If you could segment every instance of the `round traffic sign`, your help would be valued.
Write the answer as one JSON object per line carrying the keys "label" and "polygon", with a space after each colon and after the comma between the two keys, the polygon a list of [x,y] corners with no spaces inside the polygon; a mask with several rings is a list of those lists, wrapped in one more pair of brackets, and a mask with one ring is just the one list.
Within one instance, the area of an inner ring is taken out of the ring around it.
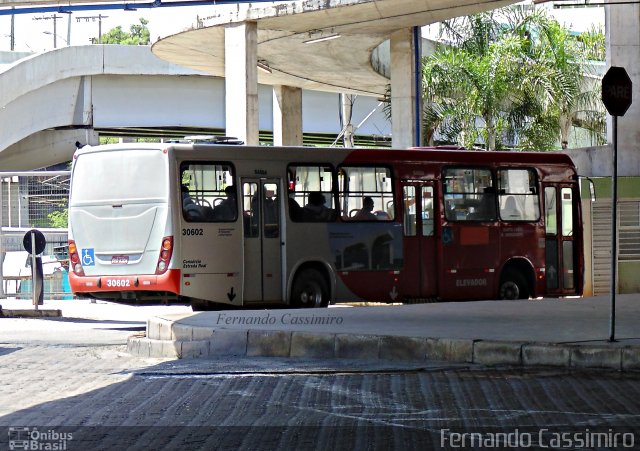
{"label": "round traffic sign", "polygon": [[623,116],[631,105],[632,101],[632,83],[626,71],[623,67],[611,66],[602,79],[602,100],[608,112],[613,116]]}
{"label": "round traffic sign", "polygon": [[43,233],[37,229],[33,229],[26,232],[23,239],[23,245],[26,251],[31,255],[32,249],[32,239],[31,237],[33,232],[35,239],[35,249],[36,255],[40,254],[44,251],[46,244],[46,239]]}

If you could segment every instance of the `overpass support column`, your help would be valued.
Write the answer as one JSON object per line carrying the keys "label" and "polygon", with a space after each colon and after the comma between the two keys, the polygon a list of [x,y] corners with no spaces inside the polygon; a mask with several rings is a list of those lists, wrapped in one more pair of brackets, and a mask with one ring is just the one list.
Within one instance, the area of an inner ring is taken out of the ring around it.
{"label": "overpass support column", "polygon": [[421,78],[421,39],[419,26],[397,31],[391,35],[390,44],[391,90],[392,132],[392,147],[404,148],[419,145],[422,125],[421,102],[421,89],[419,85]]}
{"label": "overpass support column", "polygon": [[303,146],[302,118],[302,89],[288,86],[282,86],[278,85],[273,87],[273,142],[274,146]]}
{"label": "overpass support column", "polygon": [[244,22],[237,24],[230,24],[225,29],[225,112],[226,134],[242,140],[248,145],[259,145],[258,128],[258,95],[257,72],[257,22]]}

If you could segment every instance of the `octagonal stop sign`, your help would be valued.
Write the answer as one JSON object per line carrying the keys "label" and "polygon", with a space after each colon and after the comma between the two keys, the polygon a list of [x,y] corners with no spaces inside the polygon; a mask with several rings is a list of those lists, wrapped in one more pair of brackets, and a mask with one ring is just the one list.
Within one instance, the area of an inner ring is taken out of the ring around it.
{"label": "octagonal stop sign", "polygon": [[632,83],[626,71],[623,67],[611,66],[602,79],[602,100],[608,112],[613,116],[623,116],[631,105],[632,101]]}

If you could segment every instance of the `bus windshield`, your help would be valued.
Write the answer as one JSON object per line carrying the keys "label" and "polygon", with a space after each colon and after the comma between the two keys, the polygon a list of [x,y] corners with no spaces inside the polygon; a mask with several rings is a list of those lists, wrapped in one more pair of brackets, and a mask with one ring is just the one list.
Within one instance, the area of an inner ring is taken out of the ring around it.
{"label": "bus windshield", "polygon": [[80,154],[74,164],[74,174],[83,173],[82,177],[74,177],[70,197],[70,204],[87,203],[116,200],[121,201],[127,201],[139,199],[150,199],[166,200],[168,193],[168,187],[165,179],[167,172],[167,157],[158,149],[125,149],[127,150]]}

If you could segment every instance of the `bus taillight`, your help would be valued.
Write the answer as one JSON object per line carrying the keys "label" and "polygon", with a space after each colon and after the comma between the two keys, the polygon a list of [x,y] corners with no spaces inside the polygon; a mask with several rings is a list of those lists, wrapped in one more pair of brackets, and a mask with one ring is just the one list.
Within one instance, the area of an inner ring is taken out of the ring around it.
{"label": "bus taillight", "polygon": [[74,273],[79,276],[84,276],[84,271],[81,264],[75,241],[69,239],[68,244],[68,250],[70,262],[71,267]]}
{"label": "bus taillight", "polygon": [[156,269],[156,274],[158,275],[163,274],[167,270],[169,262],[171,258],[173,249],[173,236],[169,236],[163,238],[159,257]]}

